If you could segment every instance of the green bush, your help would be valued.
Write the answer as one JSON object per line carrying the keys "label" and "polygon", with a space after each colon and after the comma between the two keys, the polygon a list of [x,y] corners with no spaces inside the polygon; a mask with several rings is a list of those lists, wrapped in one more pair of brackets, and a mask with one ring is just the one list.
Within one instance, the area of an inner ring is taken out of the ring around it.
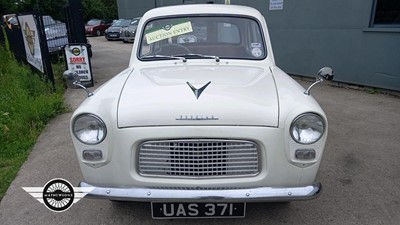
{"label": "green bush", "polygon": [[[66,111],[63,98],[64,88],[62,82],[58,82],[56,89],[39,74],[33,72],[29,66],[22,65],[15,60],[10,53],[0,46],[0,144],[0,199],[2,198],[9,185],[15,177],[20,167],[24,162],[29,154],[30,150],[35,143],[38,137],[49,120],[58,114]],[[62,65],[55,66],[62,69]]]}

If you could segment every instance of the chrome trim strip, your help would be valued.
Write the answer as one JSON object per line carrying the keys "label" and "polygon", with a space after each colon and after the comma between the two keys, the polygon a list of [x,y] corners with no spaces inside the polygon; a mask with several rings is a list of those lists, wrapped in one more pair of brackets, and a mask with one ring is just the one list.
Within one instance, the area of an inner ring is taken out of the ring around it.
{"label": "chrome trim strip", "polygon": [[219,118],[215,117],[214,116],[214,115],[209,116],[195,115],[191,115],[187,116],[189,115],[182,116],[184,115],[180,115],[180,117],[177,117],[176,120],[191,120],[189,121],[194,120],[194,121],[203,120],[219,120]]}
{"label": "chrome trim strip", "polygon": [[255,202],[309,200],[318,197],[322,189],[322,185],[318,183],[302,187],[261,187],[237,189],[218,190],[194,190],[190,189],[186,190],[179,189],[163,188],[127,187],[116,188],[112,187],[96,187],[82,181],[79,185],[81,187],[90,187],[95,188],[85,197],[93,198],[117,200],[150,202],[155,201],[178,202],[186,201],[189,202],[203,202],[207,201],[228,202]]}

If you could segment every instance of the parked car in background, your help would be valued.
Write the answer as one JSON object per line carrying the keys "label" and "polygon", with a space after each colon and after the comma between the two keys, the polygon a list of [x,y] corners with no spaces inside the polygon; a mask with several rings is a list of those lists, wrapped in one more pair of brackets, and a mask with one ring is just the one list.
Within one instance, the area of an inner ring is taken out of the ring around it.
{"label": "parked car in background", "polygon": [[57,23],[51,16],[47,15],[46,15],[44,16],[43,17],[43,23],[44,25],[47,42],[49,53],[55,53],[60,51],[63,50],[64,46],[68,44],[69,43],[68,39],[67,28],[65,23],[59,22]]}
{"label": "parked car in background", "polygon": [[16,17],[16,14],[6,14],[8,15],[3,15],[3,18],[2,19],[4,24],[10,29],[12,29],[13,26],[18,26],[18,24],[19,26],[18,21]]}
{"label": "parked car in background", "polygon": [[134,42],[135,37],[138,24],[140,20],[140,17],[138,17],[133,19],[128,27],[126,27],[122,28],[120,33],[120,37],[123,41],[124,43],[129,42]]}
{"label": "parked car in background", "polygon": [[120,37],[121,29],[129,26],[132,20],[128,19],[120,19],[116,21],[105,31],[105,38],[108,40],[120,40]]}
{"label": "parked car in background", "polygon": [[[86,197],[146,202],[151,202],[152,218],[199,217],[244,217],[246,202],[267,202],[305,200],[316,198],[320,193],[322,185],[315,181],[326,143],[328,132],[328,120],[323,110],[310,93],[310,89],[316,84],[333,78],[333,69],[325,67],[318,72],[317,80],[306,90],[276,65],[266,21],[258,10],[246,6],[198,4],[156,8],[149,11],[142,17],[137,28],[138,34],[132,49],[129,66],[94,92],[77,108],[71,119],[70,130],[83,178],[80,187],[92,188]],[[66,71],[68,86],[73,87],[79,84],[79,75]]]}
{"label": "parked car in background", "polygon": [[12,26],[18,26],[19,25],[18,21],[16,17],[13,17],[8,20],[8,24],[10,24]]}
{"label": "parked car in background", "polygon": [[110,27],[112,24],[112,20],[104,19],[92,19],[88,21],[85,26],[85,31],[86,35],[97,36],[103,35],[104,34],[106,29]]}

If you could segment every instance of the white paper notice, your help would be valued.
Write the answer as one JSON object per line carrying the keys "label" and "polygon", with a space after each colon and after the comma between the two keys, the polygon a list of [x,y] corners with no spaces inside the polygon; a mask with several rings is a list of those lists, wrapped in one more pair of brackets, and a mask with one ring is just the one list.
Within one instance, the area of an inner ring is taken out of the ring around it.
{"label": "white paper notice", "polygon": [[269,10],[283,10],[283,0],[270,0]]}

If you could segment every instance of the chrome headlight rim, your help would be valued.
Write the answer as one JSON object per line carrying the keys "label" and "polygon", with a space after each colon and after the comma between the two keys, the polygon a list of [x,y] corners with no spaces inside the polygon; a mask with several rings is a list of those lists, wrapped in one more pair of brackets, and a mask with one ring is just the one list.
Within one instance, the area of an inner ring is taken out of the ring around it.
{"label": "chrome headlight rim", "polygon": [[[72,132],[75,138],[82,143],[86,145],[97,145],[103,142],[107,135],[107,129],[106,125],[102,119],[98,116],[94,114],[90,113],[82,113],[75,117],[72,123]],[[104,134],[100,140],[99,138],[99,141],[93,143],[84,141],[80,138],[77,135],[75,131],[76,121],[83,117],[91,117],[95,119],[98,123],[100,126],[104,128]]]}
{"label": "chrome headlight rim", "polygon": [[[326,129],[326,123],[324,117],[316,113],[312,112],[307,112],[299,115],[292,121],[289,132],[292,139],[294,141],[299,144],[305,145],[309,145],[314,144],[320,140],[324,136]],[[305,117],[306,116],[314,116],[319,119],[322,123],[323,129],[320,135],[316,140],[309,142],[303,142],[296,139],[293,135],[293,129],[296,124],[301,118]]]}

